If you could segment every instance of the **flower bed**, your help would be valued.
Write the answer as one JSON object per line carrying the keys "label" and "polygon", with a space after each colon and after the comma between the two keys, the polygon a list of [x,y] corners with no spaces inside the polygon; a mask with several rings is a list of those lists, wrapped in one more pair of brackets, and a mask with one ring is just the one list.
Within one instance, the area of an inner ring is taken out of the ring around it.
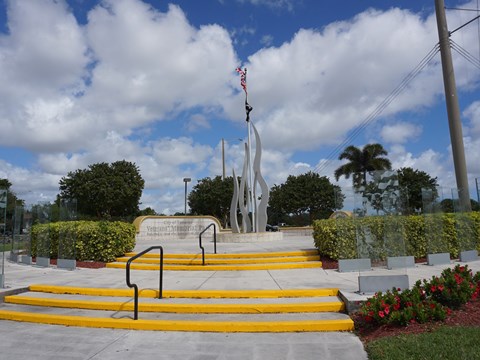
{"label": "flower bed", "polygon": [[367,328],[373,328],[381,326],[404,326],[418,323],[422,324],[434,321],[443,321],[452,313],[452,309],[457,310],[480,295],[480,271],[474,275],[468,267],[457,265],[454,269],[446,268],[439,277],[435,276],[429,280],[417,281],[413,288],[402,291],[398,289],[393,289],[384,293],[379,292],[373,297],[366,300],[358,313],[354,315],[355,324],[357,329]]}

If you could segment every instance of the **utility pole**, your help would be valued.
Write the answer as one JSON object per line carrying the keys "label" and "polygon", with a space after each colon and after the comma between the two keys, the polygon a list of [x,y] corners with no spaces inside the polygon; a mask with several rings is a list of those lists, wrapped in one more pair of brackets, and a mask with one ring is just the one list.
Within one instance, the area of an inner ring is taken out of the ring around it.
{"label": "utility pole", "polygon": [[450,34],[448,30],[445,12],[444,0],[435,0],[435,5],[441,57],[447,110],[455,173],[460,205],[462,211],[471,211],[471,207],[469,190],[467,172],[463,139],[462,126],[454,72],[450,46]]}
{"label": "utility pole", "polygon": [[226,175],[225,162],[225,150],[224,139],[223,137],[221,141],[222,159],[222,180],[225,180]]}

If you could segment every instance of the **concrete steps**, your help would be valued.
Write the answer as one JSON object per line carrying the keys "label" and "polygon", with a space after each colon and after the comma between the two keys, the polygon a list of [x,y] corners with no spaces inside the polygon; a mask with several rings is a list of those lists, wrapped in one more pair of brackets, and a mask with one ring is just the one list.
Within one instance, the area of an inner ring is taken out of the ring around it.
{"label": "concrete steps", "polygon": [[6,296],[4,304],[0,304],[0,319],[70,326],[170,331],[237,332],[287,332],[348,331],[353,330],[353,321],[344,313],[344,305],[338,297],[338,289],[261,290],[165,290],[162,299],[158,299],[158,292],[150,289],[141,290],[139,302],[139,320],[133,320],[133,289],[86,288],[44,285],[31,285],[28,292],[16,295]]}
{"label": "concrete steps", "polygon": [[[202,264],[202,254],[164,254],[164,270],[181,271],[231,271],[254,270],[271,270],[290,269],[313,268],[321,268],[322,265],[317,250],[303,250],[299,251],[260,253],[218,254],[205,254],[205,265]],[[160,262],[159,255],[154,253],[149,253],[135,260],[131,265],[131,269],[140,270],[159,270]],[[126,263],[136,253],[130,253],[123,257],[117,258],[115,262],[109,263],[106,266],[110,268],[116,268],[125,269]]]}

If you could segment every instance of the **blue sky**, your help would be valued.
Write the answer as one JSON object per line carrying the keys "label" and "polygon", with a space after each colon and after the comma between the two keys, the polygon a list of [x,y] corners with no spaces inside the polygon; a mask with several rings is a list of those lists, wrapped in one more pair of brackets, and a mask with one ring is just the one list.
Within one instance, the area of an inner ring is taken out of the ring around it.
{"label": "blue sky", "polygon": [[[351,135],[438,43],[433,1],[412,1],[220,0],[191,1],[89,0],[2,0],[0,5],[0,178],[8,178],[19,196],[31,203],[53,200],[58,192],[58,180],[69,172],[99,162],[111,162],[124,159],[138,164],[146,183],[141,205],[168,214],[183,210],[184,176],[195,180],[222,174],[221,139],[225,139],[227,175],[234,169],[239,173],[243,162],[243,141],[247,136],[243,104],[244,98],[235,69],[239,65],[248,69],[249,102],[254,109],[250,116],[259,130],[263,145],[262,171],[270,186],[284,182],[288,176],[315,170],[333,179],[333,172],[340,164],[336,147],[340,144],[361,146],[375,141],[384,145],[395,168],[409,166],[437,177],[440,185],[448,189],[455,186],[439,54],[435,54],[427,65],[389,105],[356,136]],[[480,177],[480,128],[479,67],[453,51],[461,111],[471,193],[474,198],[475,178]],[[478,61],[480,54],[480,26],[475,22],[452,35],[452,39]],[[476,11],[447,10],[450,31],[473,18]],[[445,1],[448,8],[477,9],[477,1]],[[339,185],[347,187],[351,182],[340,178]]]}

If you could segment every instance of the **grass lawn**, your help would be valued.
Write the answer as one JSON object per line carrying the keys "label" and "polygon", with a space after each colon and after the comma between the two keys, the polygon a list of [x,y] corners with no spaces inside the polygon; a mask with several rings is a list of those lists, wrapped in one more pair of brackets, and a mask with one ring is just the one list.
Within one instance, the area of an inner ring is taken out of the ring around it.
{"label": "grass lawn", "polygon": [[372,341],[366,345],[366,350],[370,360],[421,360],[448,359],[463,360],[480,359],[480,327],[459,327],[443,326],[431,332],[418,334],[412,334],[390,337],[386,337]]}

